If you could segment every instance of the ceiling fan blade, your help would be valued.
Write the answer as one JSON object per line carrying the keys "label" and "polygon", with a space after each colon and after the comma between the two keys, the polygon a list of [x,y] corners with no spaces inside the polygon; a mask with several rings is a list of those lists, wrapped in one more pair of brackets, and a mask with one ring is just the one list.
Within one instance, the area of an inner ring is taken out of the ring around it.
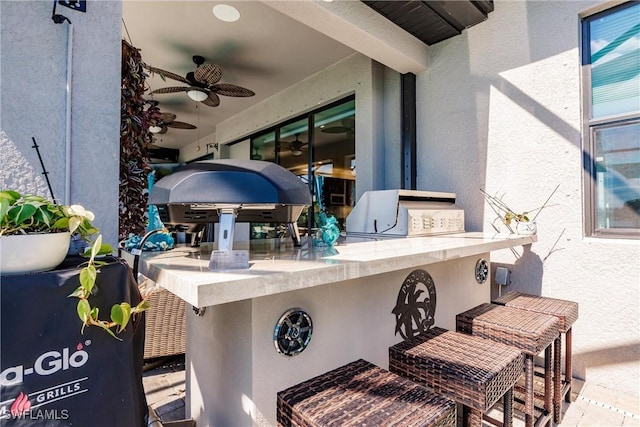
{"label": "ceiling fan blade", "polygon": [[166,123],[167,128],[168,127],[179,129],[196,129],[197,127],[191,124],[183,122],[177,121],[172,121],[168,123]]}
{"label": "ceiling fan blade", "polygon": [[163,125],[165,124],[161,125],[161,131],[157,133],[161,134],[165,134],[168,130],[167,125]]}
{"label": "ceiling fan blade", "polygon": [[210,87],[211,90],[219,94],[224,96],[237,97],[248,97],[256,95],[254,92],[248,89],[238,86],[231,84],[222,83],[220,84],[216,84]]}
{"label": "ceiling fan blade", "polygon": [[217,83],[221,79],[222,75],[222,69],[219,65],[208,63],[206,63],[201,65],[195,70],[194,74],[194,78],[198,81],[207,84],[207,86],[211,86]]}
{"label": "ceiling fan blade", "polygon": [[150,66],[145,67],[152,73],[154,73],[166,78],[168,78],[185,83],[189,84],[189,81],[184,77],[174,73],[158,68]]}
{"label": "ceiling fan blade", "polygon": [[166,124],[167,124],[174,121],[176,119],[176,115],[172,113],[160,113],[159,115],[159,119]]}
{"label": "ceiling fan blade", "polygon": [[210,92],[208,98],[201,102],[204,104],[211,107],[217,107],[220,103],[220,99],[214,91]]}
{"label": "ceiling fan blade", "polygon": [[186,92],[191,88],[187,87],[168,87],[164,88],[161,88],[151,91],[150,94],[162,94],[171,93],[182,92]]}
{"label": "ceiling fan blade", "polygon": [[335,127],[325,128],[321,130],[324,133],[345,133],[350,131],[352,129],[350,128],[349,128],[341,126],[333,126]]}

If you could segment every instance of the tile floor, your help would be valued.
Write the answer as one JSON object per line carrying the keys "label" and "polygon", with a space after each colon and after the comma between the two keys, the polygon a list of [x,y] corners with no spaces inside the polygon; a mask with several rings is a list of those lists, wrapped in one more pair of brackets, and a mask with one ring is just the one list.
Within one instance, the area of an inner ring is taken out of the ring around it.
{"label": "tile floor", "polygon": [[[623,426],[640,426],[640,400],[636,397],[619,393],[611,389],[587,383],[574,379],[572,393],[575,400],[570,404],[563,402],[563,417],[559,426],[600,426],[604,427]],[[185,409],[184,398],[185,394],[184,357],[177,357],[165,361],[159,366],[144,373],[143,382],[147,398],[147,403],[154,408],[163,422],[175,421],[184,419]],[[524,422],[520,419],[514,419],[514,427],[524,426]]]}

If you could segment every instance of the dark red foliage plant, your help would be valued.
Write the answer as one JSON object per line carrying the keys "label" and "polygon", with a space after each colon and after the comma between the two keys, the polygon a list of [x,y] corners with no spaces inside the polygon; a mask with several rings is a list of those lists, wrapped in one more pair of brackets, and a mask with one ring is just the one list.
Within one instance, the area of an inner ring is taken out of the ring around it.
{"label": "dark red foliage plant", "polygon": [[145,100],[143,96],[146,89],[145,80],[144,64],[139,50],[122,39],[122,63],[120,153],[119,202],[119,241],[126,239],[131,233],[141,235],[145,233],[146,219],[146,208],[148,196],[147,176],[151,169],[148,163],[147,149],[151,143],[152,137],[148,130],[147,111],[145,111]]}

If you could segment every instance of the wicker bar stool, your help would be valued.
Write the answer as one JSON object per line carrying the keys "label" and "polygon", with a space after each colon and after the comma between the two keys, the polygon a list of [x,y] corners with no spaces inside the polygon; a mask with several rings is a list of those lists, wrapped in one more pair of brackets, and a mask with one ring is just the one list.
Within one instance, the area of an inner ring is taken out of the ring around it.
{"label": "wicker bar stool", "polygon": [[[516,347],[525,354],[525,364],[524,368],[525,380],[525,401],[524,408],[526,427],[533,426],[536,421],[541,424],[550,420],[552,411],[551,370],[551,345],[559,335],[559,322],[556,317],[544,314],[488,303],[484,303],[456,316],[456,326],[458,331],[489,339]],[[539,354],[543,349],[545,353],[544,382],[544,411],[539,417],[535,417],[534,372],[534,357]]]}
{"label": "wicker bar stool", "polygon": [[515,308],[547,314],[557,317],[560,323],[560,334],[565,334],[565,369],[563,377],[560,368],[561,363],[562,343],[561,336],[558,336],[554,342],[553,366],[554,376],[554,394],[553,398],[554,414],[554,422],[559,424],[561,413],[561,401],[564,396],[565,402],[571,402],[572,356],[572,325],[578,318],[578,303],[572,301],[538,296],[517,292],[510,292],[495,300],[493,303]]}
{"label": "wicker bar stool", "polygon": [[360,359],[277,393],[277,425],[282,426],[337,426],[341,427],[356,426],[393,426],[418,426],[453,427],[456,423],[456,409],[455,402],[424,387],[381,368],[363,359]]}
{"label": "wicker bar stool", "polygon": [[[513,386],[522,374],[524,361],[522,353],[514,347],[500,344],[484,339],[435,327],[422,334],[408,339],[389,348],[389,367],[390,371],[424,385],[453,399],[463,405],[463,420],[465,425],[481,427],[483,418],[497,425],[512,426]],[[485,414],[502,398],[503,400],[503,424],[489,417]]]}

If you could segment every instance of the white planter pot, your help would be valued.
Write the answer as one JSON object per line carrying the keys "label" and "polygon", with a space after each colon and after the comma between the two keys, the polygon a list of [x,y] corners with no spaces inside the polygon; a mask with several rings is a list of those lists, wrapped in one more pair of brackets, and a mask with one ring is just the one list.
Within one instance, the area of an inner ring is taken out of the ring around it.
{"label": "white planter pot", "polygon": [[67,232],[55,233],[2,236],[0,239],[0,274],[10,274],[34,272],[51,270],[60,264],[66,256],[69,248],[71,234]]}

